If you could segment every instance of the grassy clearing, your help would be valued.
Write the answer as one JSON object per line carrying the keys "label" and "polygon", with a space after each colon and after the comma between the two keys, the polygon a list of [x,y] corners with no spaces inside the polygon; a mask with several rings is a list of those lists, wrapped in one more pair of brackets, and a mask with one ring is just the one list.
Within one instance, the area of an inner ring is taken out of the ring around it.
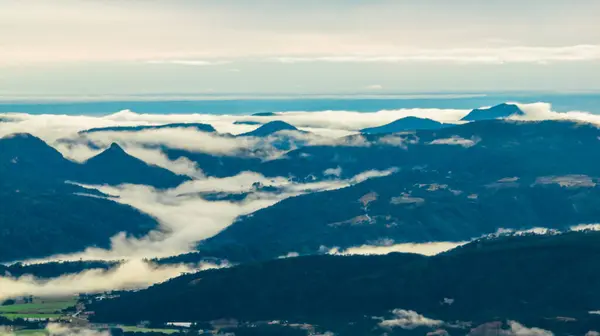
{"label": "grassy clearing", "polygon": [[0,306],[0,314],[4,315],[7,314],[50,314],[59,312],[64,309],[76,305],[76,299],[72,298],[52,299],[45,299],[37,298],[31,303],[26,303],[3,306]]}
{"label": "grassy clearing", "polygon": [[[61,311],[72,306],[76,305],[76,299],[72,297],[66,298],[52,298],[48,299],[44,298],[35,298],[32,303],[19,303],[12,305],[0,306],[0,316],[13,320],[20,318],[27,319],[27,318],[40,319],[55,319],[62,316]],[[22,335],[38,335],[34,332],[29,330],[24,330],[25,334]],[[18,336],[22,334],[17,333]]]}
{"label": "grassy clearing", "polygon": [[146,333],[155,332],[167,334],[172,334],[178,332],[178,330],[174,329],[156,329],[144,328],[140,328],[133,326],[121,326],[120,328],[125,332],[133,332]]}
{"label": "grassy clearing", "polygon": [[44,330],[20,330],[13,333],[17,336],[46,336],[49,334]]}

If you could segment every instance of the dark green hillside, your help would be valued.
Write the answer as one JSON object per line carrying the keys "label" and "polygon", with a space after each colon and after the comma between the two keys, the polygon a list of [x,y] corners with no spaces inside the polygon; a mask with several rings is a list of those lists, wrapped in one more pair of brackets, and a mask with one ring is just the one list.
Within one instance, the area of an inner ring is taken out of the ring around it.
{"label": "dark green hillside", "polygon": [[576,232],[556,236],[514,236],[476,242],[451,252],[434,257],[405,254],[391,254],[383,256],[317,256],[283,259],[185,275],[144,291],[128,293],[120,298],[96,304],[93,308],[99,321],[120,321],[133,322],[142,320],[167,321],[176,319],[190,321],[205,321],[223,318],[233,318],[245,321],[268,320],[285,320],[334,326],[361,319],[365,316],[388,316],[391,309],[413,310],[428,317],[448,321],[472,321],[476,324],[496,320],[515,320],[528,324],[560,331],[570,326],[556,322],[556,317],[571,317],[580,322],[570,324],[571,330],[590,328],[600,322],[600,317],[589,316],[588,311],[597,310],[600,300],[600,291],[596,288],[600,282],[600,232]]}

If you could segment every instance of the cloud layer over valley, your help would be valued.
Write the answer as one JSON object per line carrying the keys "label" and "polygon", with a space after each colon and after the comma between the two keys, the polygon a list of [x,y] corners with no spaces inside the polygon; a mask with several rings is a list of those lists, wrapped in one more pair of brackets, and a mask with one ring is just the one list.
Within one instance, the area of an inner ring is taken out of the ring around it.
{"label": "cloud layer over valley", "polygon": [[[111,249],[107,250],[91,247],[80,253],[52,256],[39,260],[26,261],[36,263],[54,260],[117,260],[133,258],[147,258],[168,257],[192,251],[196,243],[214,235],[231,224],[237,217],[266,207],[286,198],[306,193],[340,188],[363,181],[368,178],[388,175],[394,171],[389,171],[369,171],[348,180],[338,180],[308,183],[296,183],[283,178],[268,179],[258,173],[246,172],[229,178],[205,178],[186,182],[176,188],[167,190],[158,190],[151,187],[138,185],[104,186],[88,186],[111,196],[114,201],[129,205],[156,218],[161,226],[159,231],[152,232],[147,236],[139,239],[128,237],[125,232],[111,238]],[[243,201],[217,200],[208,200],[202,195],[206,193],[247,194]],[[256,183],[276,187],[278,192],[256,191],[253,186]]]}
{"label": "cloud layer over valley", "polygon": [[[203,165],[186,157],[173,158],[167,155],[167,150],[180,150],[190,153],[200,153],[220,158],[249,158],[264,162],[277,158],[285,158],[289,150],[301,146],[333,146],[366,147],[373,145],[358,131],[364,128],[380,126],[408,116],[428,118],[449,124],[462,124],[469,110],[447,109],[403,109],[364,113],[348,111],[285,112],[263,115],[143,114],[125,111],[103,116],[34,115],[19,113],[7,113],[0,120],[0,137],[16,133],[30,133],[42,139],[69,159],[82,162],[100,153],[114,143],[121,145],[128,154],[191,179],[174,188],[160,189],[145,185],[81,185],[99,191],[108,196],[80,194],[80,197],[103,197],[132,207],[155,218],[160,227],[144,237],[134,238],[123,232],[111,238],[110,248],[89,247],[79,252],[26,260],[29,264],[57,260],[129,260],[119,268],[109,272],[94,270],[50,280],[42,280],[29,277],[14,278],[0,277],[0,298],[28,294],[37,295],[60,295],[81,292],[144,287],[194,269],[193,265],[178,265],[155,268],[139,260],[146,258],[158,258],[174,256],[194,251],[199,242],[213,236],[228,227],[240,216],[247,215],[290,197],[312,192],[343,188],[371,178],[395,173],[394,167],[384,170],[372,170],[348,176],[342,166],[335,163],[323,170],[321,179],[296,181],[287,175],[268,177],[255,171],[240,171],[230,176],[212,177],[205,174]],[[434,255],[461,245],[466,242],[438,242],[419,244],[370,244],[366,241],[364,245],[341,250],[330,247],[324,252],[346,255],[361,254],[386,254],[392,252],[404,252]],[[600,117],[584,112],[554,112],[548,103],[518,104],[524,115],[509,117],[513,121],[572,120],[600,125]],[[135,130],[113,130],[81,132],[92,128],[161,125],[175,123],[203,123],[212,125],[218,132],[206,132],[190,127]],[[254,130],[271,121],[284,121],[300,129],[279,131],[265,136],[237,136]],[[378,144],[403,148],[420,140],[396,134],[379,137]],[[429,143],[438,145],[478,146],[479,139],[445,138]],[[597,225],[581,225],[573,230],[597,229]],[[292,145],[282,148],[281,143],[287,141]],[[288,256],[298,255],[292,251]]]}
{"label": "cloud layer over valley", "polygon": [[[303,145],[345,146],[365,146],[369,144],[360,136],[348,138],[342,136],[356,133],[362,128],[379,126],[407,116],[429,118],[446,123],[460,123],[469,110],[439,109],[403,109],[364,113],[347,111],[295,112],[271,113],[264,115],[153,114],[142,114],[124,111],[104,116],[34,115],[19,113],[7,113],[0,125],[0,137],[21,131],[30,133],[41,138],[60,151],[68,158],[78,161],[84,161],[100,152],[112,143],[118,143],[131,155],[179,174],[190,176],[192,180],[172,189],[160,190],[141,185],[101,186],[87,186],[111,195],[110,199],[133,207],[156,218],[162,228],[141,239],[134,239],[123,233],[112,238],[111,251],[92,247],[84,252],[70,256],[56,256],[51,259],[113,259],[169,256],[190,251],[196,242],[214,235],[232,223],[238,216],[251,213],[288,197],[308,192],[340,188],[358,182],[366,177],[388,174],[392,171],[368,173],[341,180],[342,167],[333,166],[323,172],[327,181],[298,183],[289,181],[288,176],[269,178],[257,173],[245,172],[222,178],[206,177],[202,166],[182,156],[175,160],[166,156],[163,147],[224,157],[254,157],[265,160],[283,156],[287,151],[276,146],[283,136]],[[548,103],[518,104],[524,115],[509,117],[514,120],[573,120],[600,124],[600,117],[584,112],[554,112]],[[173,123],[204,123],[212,125],[219,133],[205,132],[189,127],[118,131],[111,130],[81,133],[88,129],[105,127],[162,125]],[[287,122],[306,132],[282,131],[263,137],[233,136],[258,129],[262,124],[275,120]],[[478,140],[452,138],[435,140],[432,144],[457,144],[463,146],[475,146]],[[405,139],[391,134],[378,140],[387,145],[405,146]],[[206,194],[245,194],[240,200],[207,199]],[[276,188],[269,191],[255,189],[256,184]],[[412,251],[412,246],[404,246],[400,250]]]}

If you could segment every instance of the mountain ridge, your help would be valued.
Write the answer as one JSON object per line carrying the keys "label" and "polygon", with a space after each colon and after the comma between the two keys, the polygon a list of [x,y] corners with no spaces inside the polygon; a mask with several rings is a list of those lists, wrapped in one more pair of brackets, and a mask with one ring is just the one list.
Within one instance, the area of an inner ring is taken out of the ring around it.
{"label": "mountain ridge", "polygon": [[399,133],[397,132],[420,130],[433,130],[442,128],[450,126],[431,119],[410,116],[399,119],[387,124],[375,127],[365,128],[359,131],[362,133],[369,134]]}

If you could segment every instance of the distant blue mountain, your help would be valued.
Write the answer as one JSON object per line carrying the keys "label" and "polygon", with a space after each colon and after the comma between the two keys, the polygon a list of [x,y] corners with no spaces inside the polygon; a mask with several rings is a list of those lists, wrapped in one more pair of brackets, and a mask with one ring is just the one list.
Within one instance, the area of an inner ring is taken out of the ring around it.
{"label": "distant blue mountain", "polygon": [[265,124],[253,131],[239,135],[237,136],[242,136],[265,137],[273,134],[277,132],[286,130],[289,131],[300,131],[296,127],[292,125],[282,121],[272,121]]}
{"label": "distant blue mountain", "polygon": [[253,113],[252,116],[268,117],[277,116],[277,113],[273,112],[259,112],[257,113]]}
{"label": "distant blue mountain", "polygon": [[476,109],[472,110],[469,114],[460,120],[466,121],[470,121],[489,120],[509,117],[513,115],[524,115],[524,112],[517,106],[513,104],[508,104],[505,103],[485,109]]}
{"label": "distant blue mountain", "polygon": [[[299,180],[322,177],[325,169],[341,167],[341,177],[348,178],[365,171],[374,169],[382,170],[394,167],[410,169],[417,167],[425,167],[447,171],[468,170],[476,171],[483,170],[496,174],[514,175],[531,169],[541,174],[586,174],[590,176],[600,176],[600,166],[593,153],[599,153],[600,147],[597,143],[600,132],[592,125],[583,125],[565,121],[523,122],[514,123],[501,120],[488,120],[467,123],[437,130],[420,130],[414,134],[396,135],[397,143],[384,141],[388,134],[364,134],[359,136],[372,145],[364,146],[353,146],[356,140],[355,135],[339,140],[339,146],[305,146],[286,153],[285,157],[263,162],[258,170],[265,176],[293,176]],[[476,139],[478,144],[469,148],[457,145],[430,145],[433,141],[452,138],[469,139]],[[568,161],[555,159],[567,155]]]}
{"label": "distant blue mountain", "polygon": [[17,174],[23,177],[34,177],[39,175],[46,179],[50,179],[55,175],[61,175],[68,172],[74,171],[76,164],[73,162],[65,159],[60,152],[48,145],[42,140],[30,134],[23,133],[9,135],[0,139],[0,175],[13,177],[11,173]]}
{"label": "distant blue mountain", "polygon": [[260,125],[264,124],[262,122],[254,121],[236,121],[232,124],[239,125]]}
{"label": "distant blue mountain", "polygon": [[113,143],[110,147],[101,153],[83,163],[82,167],[84,171],[83,179],[89,183],[98,183],[117,184],[126,183],[147,185],[151,185],[160,188],[165,188],[174,187],[185,181],[189,180],[189,178],[175,174],[168,170],[157,166],[150,165],[143,161],[128,154],[117,144]]}
{"label": "distant blue mountain", "polygon": [[165,129],[176,128],[192,128],[198,131],[205,132],[216,132],[216,129],[212,126],[208,124],[196,123],[171,123],[173,124],[157,125],[129,126],[119,126],[98,128],[94,128],[78,132],[81,134],[92,133],[99,132],[131,132],[147,130]]}
{"label": "distant blue mountain", "polygon": [[15,134],[0,139],[0,174],[4,177],[21,180],[26,179],[39,179],[45,181],[63,182],[67,180],[89,184],[121,184],[125,183],[150,185],[159,188],[175,187],[190,178],[177,175],[166,169],[148,164],[128,154],[116,144],[112,144],[108,149],[82,164],[67,160],[62,154],[39,138],[29,134]]}
{"label": "distant blue mountain", "polygon": [[361,133],[368,134],[372,134],[395,133],[404,131],[419,130],[433,130],[442,128],[450,126],[431,119],[410,116],[403,118],[399,119],[388,124],[376,127],[366,128],[361,130]]}

